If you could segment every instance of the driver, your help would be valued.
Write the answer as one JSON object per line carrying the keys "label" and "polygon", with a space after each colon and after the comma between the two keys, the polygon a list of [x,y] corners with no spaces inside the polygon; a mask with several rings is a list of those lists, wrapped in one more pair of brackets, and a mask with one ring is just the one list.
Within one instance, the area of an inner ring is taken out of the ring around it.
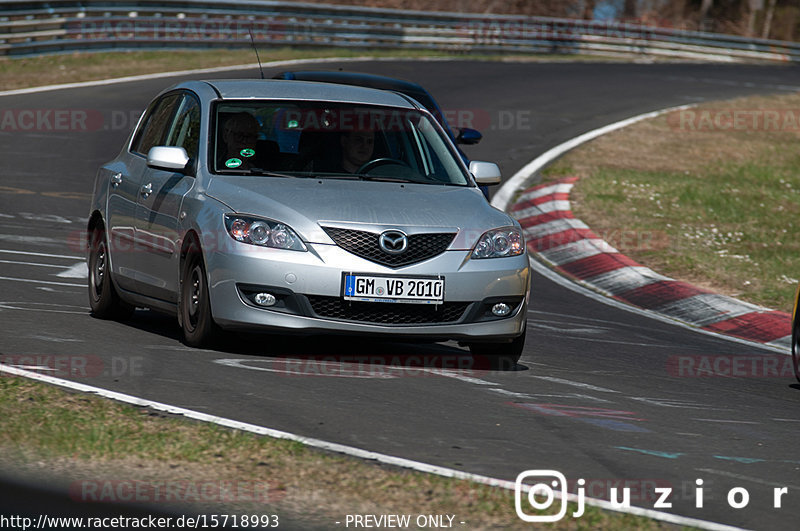
{"label": "driver", "polygon": [[340,137],[340,144],[342,148],[342,156],[341,165],[344,171],[351,173],[356,173],[363,165],[372,160],[375,141],[375,136],[373,131],[351,131]]}

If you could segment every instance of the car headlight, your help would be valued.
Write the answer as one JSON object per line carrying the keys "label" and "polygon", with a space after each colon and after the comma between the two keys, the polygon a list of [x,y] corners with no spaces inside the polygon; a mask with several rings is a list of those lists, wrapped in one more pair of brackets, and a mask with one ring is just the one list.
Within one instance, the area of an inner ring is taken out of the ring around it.
{"label": "car headlight", "polygon": [[307,251],[306,247],[300,238],[291,228],[284,224],[276,221],[232,214],[225,214],[225,223],[228,234],[237,241],[254,245],[288,250]]}
{"label": "car headlight", "polygon": [[525,252],[525,244],[520,229],[513,227],[502,227],[504,228],[495,229],[488,231],[482,235],[475,247],[471,257],[476,259],[506,257],[517,256]]}

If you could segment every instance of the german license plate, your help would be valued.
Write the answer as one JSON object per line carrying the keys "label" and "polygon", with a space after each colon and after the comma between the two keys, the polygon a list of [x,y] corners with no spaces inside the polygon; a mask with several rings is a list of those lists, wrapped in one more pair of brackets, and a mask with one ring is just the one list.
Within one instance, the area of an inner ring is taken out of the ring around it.
{"label": "german license plate", "polygon": [[438,277],[413,277],[381,276],[357,274],[345,274],[343,294],[345,300],[374,302],[433,304],[442,304],[444,299],[444,278]]}

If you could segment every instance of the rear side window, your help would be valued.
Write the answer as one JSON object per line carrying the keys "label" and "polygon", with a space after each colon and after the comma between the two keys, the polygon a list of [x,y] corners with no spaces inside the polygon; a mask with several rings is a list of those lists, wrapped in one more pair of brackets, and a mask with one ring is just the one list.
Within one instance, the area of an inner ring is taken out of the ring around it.
{"label": "rear side window", "polygon": [[148,109],[134,137],[131,147],[132,152],[141,154],[146,156],[150,149],[155,146],[160,146],[164,144],[168,131],[168,126],[177,106],[182,99],[180,94],[169,94],[158,100]]}

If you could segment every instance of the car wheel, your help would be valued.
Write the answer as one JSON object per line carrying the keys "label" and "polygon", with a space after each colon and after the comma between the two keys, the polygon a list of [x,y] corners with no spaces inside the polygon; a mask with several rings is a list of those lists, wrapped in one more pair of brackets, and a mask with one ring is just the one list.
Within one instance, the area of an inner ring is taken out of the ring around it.
{"label": "car wheel", "polygon": [[199,347],[210,344],[216,336],[217,327],[213,320],[211,312],[207,278],[201,252],[196,246],[192,246],[189,250],[184,266],[181,284],[180,310],[180,319],[185,343],[190,346]]}
{"label": "car wheel", "polygon": [[797,343],[800,342],[800,323],[796,322],[793,322],[792,329],[792,355],[794,371],[796,379],[800,382],[800,345]]}
{"label": "car wheel", "polygon": [[125,320],[131,316],[135,308],[121,300],[113,285],[109,256],[109,248],[103,226],[98,226],[91,233],[88,269],[89,269],[88,282],[89,301],[92,315],[102,319]]}
{"label": "car wheel", "polygon": [[474,343],[469,346],[472,356],[477,358],[486,359],[492,369],[503,370],[514,370],[519,359],[520,359],[524,346],[526,334],[524,333],[509,343]]}

